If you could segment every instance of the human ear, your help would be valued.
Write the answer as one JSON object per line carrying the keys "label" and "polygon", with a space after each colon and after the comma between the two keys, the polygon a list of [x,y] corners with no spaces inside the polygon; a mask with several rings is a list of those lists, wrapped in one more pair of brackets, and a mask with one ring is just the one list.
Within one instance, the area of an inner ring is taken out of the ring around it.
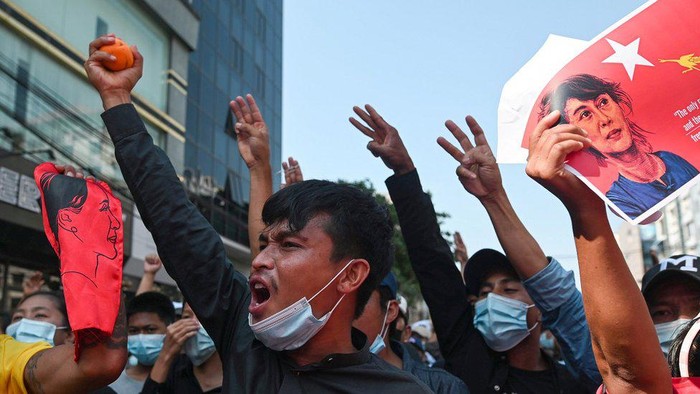
{"label": "human ear", "polygon": [[366,279],[370,270],[370,265],[365,259],[354,259],[346,269],[339,282],[337,288],[339,292],[346,294],[350,293],[358,289]]}
{"label": "human ear", "polygon": [[398,317],[399,313],[399,305],[397,301],[395,300],[391,300],[388,305],[387,312],[387,323],[390,324]]}

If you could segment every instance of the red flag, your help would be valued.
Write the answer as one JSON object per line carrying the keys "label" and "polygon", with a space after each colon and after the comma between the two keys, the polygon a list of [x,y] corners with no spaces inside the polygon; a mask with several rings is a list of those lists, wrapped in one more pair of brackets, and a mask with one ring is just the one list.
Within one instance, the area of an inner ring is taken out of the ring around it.
{"label": "red flag", "polygon": [[118,314],[122,276],[123,254],[123,229],[121,203],[112,193],[108,185],[104,182],[82,179],[60,175],[53,163],[43,163],[35,168],[34,177],[41,193],[42,211],[45,232],[61,263],[60,268],[69,321],[76,338],[76,361],[79,356],[81,344],[101,340],[111,335]]}
{"label": "red flag", "polygon": [[700,8],[700,1],[660,0],[639,10],[626,20],[600,37],[556,74],[540,95],[529,117],[523,144],[526,148],[530,134],[541,117],[555,109],[562,110],[563,122],[574,124],[586,130],[594,144],[594,149],[570,155],[568,165],[619,214],[635,224],[644,220],[698,180],[700,165],[700,31],[696,26]]}

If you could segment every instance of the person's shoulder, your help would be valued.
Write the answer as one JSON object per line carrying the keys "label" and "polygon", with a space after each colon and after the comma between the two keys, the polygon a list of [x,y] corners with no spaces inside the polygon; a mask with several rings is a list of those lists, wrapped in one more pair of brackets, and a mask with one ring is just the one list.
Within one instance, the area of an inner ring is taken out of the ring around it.
{"label": "person's shoulder", "polygon": [[371,367],[381,370],[384,376],[384,380],[388,386],[395,387],[400,387],[403,393],[414,393],[433,392],[423,381],[413,374],[395,367],[374,354],[372,354],[368,363]]}
{"label": "person's shoulder", "polygon": [[416,363],[413,367],[412,373],[420,378],[420,377],[424,377],[423,382],[433,390],[437,392],[463,393],[467,393],[469,392],[465,383],[459,378],[447,371],[441,368],[431,367],[421,364]]}
{"label": "person's shoulder", "polygon": [[28,343],[20,342],[8,335],[4,334],[0,334],[0,354],[2,358],[2,363],[5,364],[18,361],[26,364],[33,355],[41,351],[52,348],[49,343],[41,341],[42,342]]}

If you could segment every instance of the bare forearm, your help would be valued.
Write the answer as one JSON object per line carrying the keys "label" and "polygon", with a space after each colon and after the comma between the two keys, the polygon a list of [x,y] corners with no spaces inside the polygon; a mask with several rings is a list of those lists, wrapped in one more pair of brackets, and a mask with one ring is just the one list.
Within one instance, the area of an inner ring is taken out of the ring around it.
{"label": "bare forearm", "polygon": [[248,231],[252,258],[255,258],[259,252],[259,236],[262,232],[265,226],[262,220],[262,213],[263,207],[268,198],[272,195],[272,181],[271,168],[268,163],[265,163],[250,169],[250,201],[248,215]]}
{"label": "bare forearm", "polygon": [[484,199],[481,201],[488,213],[497,235],[500,243],[503,248],[505,253],[522,280],[526,280],[546,267],[548,263],[546,256],[536,241],[522,223],[512,207],[505,192],[495,194],[492,198]]}
{"label": "bare forearm", "polygon": [[173,362],[176,355],[169,354],[165,354],[161,353],[157,359],[150,373],[150,377],[154,382],[159,383],[164,383],[167,378],[169,370]]}
{"label": "bare forearm", "polygon": [[145,272],[141,279],[138,287],[136,293],[137,296],[143,293],[148,292],[153,290],[154,286],[155,273]]}
{"label": "bare forearm", "polygon": [[79,361],[75,363],[73,359],[75,351],[73,344],[63,344],[36,354],[30,360],[25,369],[24,376],[25,384],[29,393],[51,393],[84,392],[102,387],[114,381],[125,366],[127,357],[127,338],[124,302],[123,297],[119,314],[111,337],[99,342],[83,342]]}
{"label": "bare forearm", "polygon": [[616,392],[642,390],[646,392],[670,392],[670,373],[661,352],[653,324],[644,300],[617,244],[609,225],[603,203],[571,214],[579,263],[584,304],[597,362],[610,392]]}

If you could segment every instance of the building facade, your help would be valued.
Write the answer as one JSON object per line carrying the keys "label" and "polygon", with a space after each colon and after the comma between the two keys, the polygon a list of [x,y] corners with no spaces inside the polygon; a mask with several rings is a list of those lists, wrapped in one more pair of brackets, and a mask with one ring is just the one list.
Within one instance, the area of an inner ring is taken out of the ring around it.
{"label": "building facade", "polygon": [[[38,269],[57,281],[58,262],[44,235],[37,201],[38,191],[32,177],[35,164],[47,160],[74,165],[109,183],[122,202],[124,215],[126,285],[135,286],[143,271],[143,257],[155,248],[138,215],[115,160],[112,145],[100,118],[102,108],[99,96],[87,81],[83,67],[90,40],[112,31],[129,43],[137,44],[146,59],[143,77],[133,93],[133,100],[155,142],[167,152],[179,173],[184,173],[189,55],[198,43],[199,18],[188,2],[177,0],[119,0],[103,1],[81,0],[0,0],[0,271],[0,311],[8,311],[21,295],[21,282],[27,272]],[[158,277],[163,284],[174,284],[164,271]]]}
{"label": "building facade", "polygon": [[[191,199],[220,234],[230,259],[241,272],[248,272],[250,260],[247,232],[247,210],[249,198],[249,174],[239,155],[228,102],[233,97],[250,93],[254,95],[270,128],[271,163],[275,172],[280,168],[281,156],[282,0],[0,0],[0,312],[8,312],[20,298],[23,278],[34,270],[42,270],[51,287],[57,287],[59,263],[44,234],[37,200],[39,193],[32,179],[34,165],[43,161],[71,164],[109,183],[122,202],[124,215],[125,288],[134,290],[143,272],[144,256],[157,252],[152,238],[144,225],[121,176],[112,147],[99,115],[102,111],[100,98],[87,81],[83,68],[89,41],[110,31],[131,44],[137,44],[145,59],[143,76],[133,93],[133,101],[154,140],[170,157]],[[162,269],[155,278],[162,291],[175,295],[177,291],[171,278]],[[275,177],[275,189],[279,188],[279,177]]]}
{"label": "building facade", "polygon": [[[269,127],[272,171],[276,174],[281,165],[282,47],[282,0],[191,0],[191,4],[201,21],[197,50],[190,55],[188,71],[187,138],[185,148],[185,183],[192,199],[221,235],[230,254],[235,254],[235,250],[248,246],[247,219],[247,208],[249,200],[249,175],[247,167],[240,157],[233,127],[235,122],[229,109],[230,99],[250,93],[254,96]],[[274,188],[279,189],[280,176],[274,176]]]}

